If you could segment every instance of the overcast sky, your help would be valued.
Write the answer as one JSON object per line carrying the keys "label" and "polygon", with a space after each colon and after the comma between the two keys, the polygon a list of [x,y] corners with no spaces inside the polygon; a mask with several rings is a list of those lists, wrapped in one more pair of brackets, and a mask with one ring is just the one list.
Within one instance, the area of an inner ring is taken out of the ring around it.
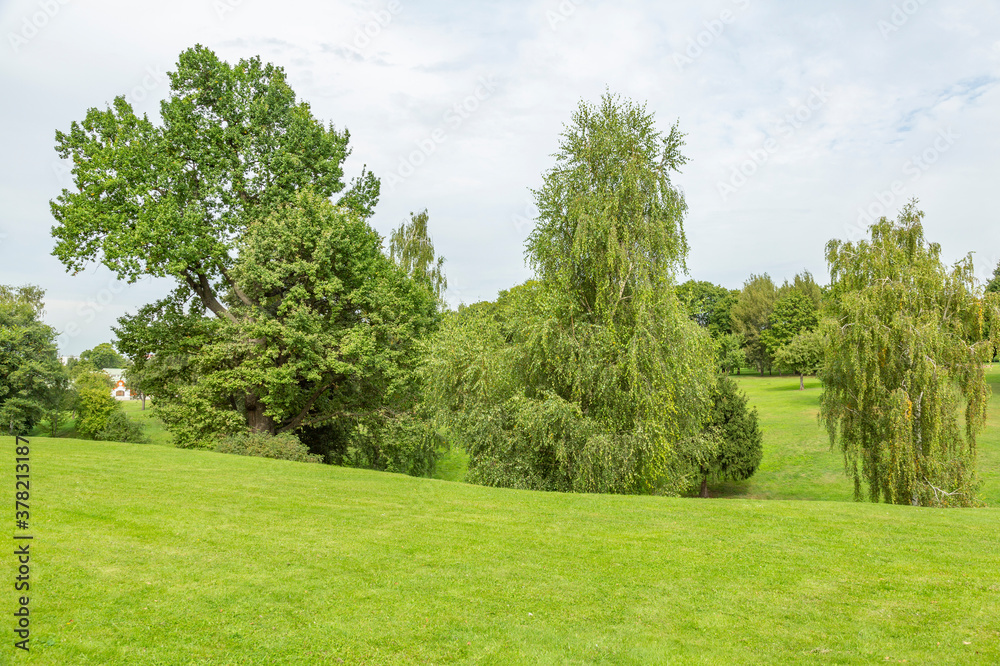
{"label": "overcast sky", "polygon": [[363,2],[304,0],[180,0],[152,3],[131,0],[5,0],[0,3],[0,137],[0,284],[38,284],[47,290],[46,320],[60,331],[60,352],[72,355],[112,338],[111,327],[119,316],[168,293],[169,281],[122,284],[100,265],[72,277],[52,255],[50,200],[72,181],[53,150],[55,133],[121,94],[154,118],[180,51],[200,42],[229,62],[256,55],[285,68],[291,86],[319,118],[350,130],[353,149],[347,168],[353,175],[365,164],[383,179],[383,195],[372,224],[385,236],[410,212],[428,208],[436,249],[445,256],[452,304],[488,299],[531,276],[522,255],[534,212],[530,190],[552,164],[561,129],[581,99],[596,102],[605,90],[648,104],[663,131],[679,119],[690,161],[677,180],[687,196],[690,277],[737,289],[750,274],[767,272],[779,282],[806,268],[826,282],[825,243],[832,238],[857,239],[873,216],[895,215],[908,198],[919,197],[928,238],[940,243],[949,262],[974,251],[979,277],[988,277],[1000,257],[1000,228],[994,189],[1000,179],[1000,4],[993,0],[815,2],[736,0],[700,2],[550,0],[461,3],[402,0]]}

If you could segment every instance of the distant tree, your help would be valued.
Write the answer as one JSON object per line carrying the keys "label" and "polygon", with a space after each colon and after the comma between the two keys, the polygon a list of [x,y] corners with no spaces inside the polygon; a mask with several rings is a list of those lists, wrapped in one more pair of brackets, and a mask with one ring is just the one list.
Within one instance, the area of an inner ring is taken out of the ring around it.
{"label": "distant tree", "polygon": [[720,286],[704,281],[688,280],[677,287],[677,296],[688,312],[691,318],[702,327],[707,328],[714,337],[729,331],[728,311],[726,315],[725,328],[721,330],[719,324],[721,319],[719,309],[729,307],[730,291]]}
{"label": "distant tree", "polygon": [[766,273],[762,275],[753,275],[746,281],[737,301],[731,308],[732,331],[743,336],[747,359],[758,369],[761,375],[771,366],[773,359],[766,346],[762,334],[770,325],[770,317],[778,296],[777,289],[771,278]]}
{"label": "distant tree", "polygon": [[51,412],[53,404],[61,400],[59,394],[66,386],[66,373],[57,356],[55,329],[42,322],[44,291],[35,285],[16,288],[0,284],[0,428],[16,434],[27,434],[46,414]]}
{"label": "distant tree", "polygon": [[988,293],[1000,293],[1000,263],[998,263],[993,272],[990,280],[985,287],[985,291]]}
{"label": "distant tree", "polygon": [[761,333],[760,338],[767,352],[771,357],[775,357],[779,349],[785,346],[796,336],[802,332],[814,330],[819,325],[819,316],[813,301],[802,292],[796,289],[791,289],[776,301],[773,309],[768,318],[769,327]]}
{"label": "distant tree", "polygon": [[92,349],[84,351],[80,355],[80,361],[89,363],[94,369],[122,369],[127,365],[127,361],[118,353],[110,343],[101,343]]}
{"label": "distant tree", "polygon": [[865,483],[869,500],[918,505],[971,505],[977,502],[976,436],[985,423],[989,393],[984,367],[997,341],[998,306],[992,294],[983,300],[977,288],[971,256],[949,268],[941,261],[939,245],[925,240],[921,213],[912,200],[893,222],[883,217],[870,227],[871,238],[854,243],[830,240],[825,251],[832,279],[831,322],[825,326],[827,336],[821,413],[833,445],[840,444],[848,474],[854,479],[855,498],[860,500]]}
{"label": "distant tree", "polygon": [[444,258],[436,255],[433,243],[428,232],[428,213],[426,209],[417,214],[411,213],[409,222],[403,222],[400,227],[391,233],[389,246],[390,258],[410,276],[429,286],[439,301],[443,300],[444,294],[447,288],[447,280],[443,270]]}
{"label": "distant tree", "polygon": [[784,345],[777,350],[775,357],[775,363],[781,368],[800,375],[800,390],[804,390],[804,375],[817,373],[822,365],[825,345],[822,333],[818,330],[810,330],[804,329]]}
{"label": "distant tree", "polygon": [[823,293],[822,287],[816,283],[814,278],[810,272],[806,270],[799,274],[796,274],[791,282],[785,281],[779,291],[779,297],[787,296],[791,291],[797,291],[809,298],[812,302],[815,310],[819,311],[822,307]]}
{"label": "distant tree", "polygon": [[120,404],[111,396],[110,392],[94,386],[88,386],[82,389],[78,390],[77,417],[76,429],[80,436],[91,439],[95,439],[97,435],[106,429],[111,421],[112,415],[121,408]]}
{"label": "distant tree", "polygon": [[724,374],[728,374],[734,371],[739,375],[741,369],[746,362],[746,355],[743,348],[743,338],[739,334],[721,334],[716,340],[718,347],[717,357],[719,362],[720,369]]}
{"label": "distant tree", "polygon": [[738,300],[740,294],[740,290],[727,289],[727,293],[723,296],[715,301],[714,308],[710,314],[707,327],[712,336],[718,338],[721,336],[733,333],[731,312],[733,307]]}
{"label": "distant tree", "polygon": [[747,409],[747,397],[739,389],[734,380],[721,376],[712,391],[712,403],[701,432],[682,446],[697,473],[700,483],[700,495],[708,498],[708,484],[710,479],[740,481],[750,478],[758,468],[762,458],[762,437],[756,409]]}

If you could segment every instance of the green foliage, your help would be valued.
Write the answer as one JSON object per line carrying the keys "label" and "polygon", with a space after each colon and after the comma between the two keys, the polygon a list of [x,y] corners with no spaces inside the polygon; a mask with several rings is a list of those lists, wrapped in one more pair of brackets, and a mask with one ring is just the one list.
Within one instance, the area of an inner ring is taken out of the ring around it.
{"label": "green foliage", "polygon": [[127,362],[114,348],[110,343],[101,343],[94,348],[80,353],[80,363],[89,363],[93,368],[100,369],[109,368],[118,369],[126,367]]}
{"label": "green foliage", "polygon": [[428,214],[426,209],[418,214],[411,213],[410,223],[404,222],[391,233],[389,249],[392,261],[402,268],[406,274],[429,285],[438,300],[442,302],[447,285],[447,280],[443,270],[444,258],[436,255],[433,244],[428,232]]}
{"label": "green foliage", "polygon": [[678,286],[677,291],[678,298],[686,307],[691,318],[701,326],[707,328],[714,338],[732,333],[731,309],[738,299],[738,293],[708,282],[690,280]]}
{"label": "green foliage", "polygon": [[804,331],[813,331],[818,325],[819,321],[818,312],[814,303],[811,299],[799,290],[792,289],[785,295],[779,298],[775,303],[772,311],[768,318],[769,327],[761,332],[760,339],[768,355],[773,358],[781,348],[788,344],[795,336]]}
{"label": "green foliage", "polygon": [[128,418],[120,407],[111,412],[104,427],[94,435],[94,440],[135,443],[148,443],[149,439],[146,435],[142,424]]}
{"label": "green foliage", "polygon": [[732,332],[743,336],[747,360],[755,365],[761,374],[772,365],[773,359],[768,350],[762,335],[766,329],[770,327],[770,319],[779,292],[767,273],[760,275],[753,275],[746,281],[737,301],[731,308]]}
{"label": "green foliage", "polygon": [[742,335],[731,333],[726,334],[722,334],[716,339],[717,347],[717,358],[718,366],[723,374],[728,374],[734,371],[739,371],[746,362],[746,354],[744,350],[744,341]]}
{"label": "green foliage", "polygon": [[775,361],[779,368],[799,374],[800,378],[800,390],[804,390],[804,374],[817,374],[822,364],[824,355],[825,343],[823,333],[818,330],[802,330],[776,352]]}
{"label": "green foliage", "polygon": [[554,168],[544,175],[542,188],[534,192],[539,222],[528,237],[526,255],[541,281],[572,295],[576,306],[584,313],[596,315],[602,322],[622,318],[622,309],[637,313],[642,307],[642,293],[658,293],[666,287],[665,280],[684,267],[688,247],[682,224],[687,205],[669,177],[687,161],[681,153],[683,135],[675,125],[664,138],[646,108],[605,93],[599,107],[581,102],[569,125],[563,130]]}
{"label": "green foliage", "polygon": [[801,273],[795,275],[792,282],[785,281],[779,291],[779,296],[786,296],[791,292],[796,291],[807,297],[812,302],[814,310],[819,311],[822,309],[823,297],[823,288],[816,283],[814,278],[810,272],[806,270]]}
{"label": "green foliage", "polygon": [[390,419],[368,419],[353,430],[342,463],[353,466],[408,474],[414,476],[432,476],[438,459],[447,447],[445,440],[435,431],[432,420],[406,415]]}
{"label": "green foliage", "polygon": [[257,432],[251,432],[229,436],[216,445],[215,451],[221,453],[312,463],[322,463],[322,456],[311,454],[306,446],[300,442],[296,436],[290,433],[283,433],[276,435]]}
{"label": "green foliage", "polygon": [[166,299],[120,321],[119,337],[134,359],[134,373],[145,391],[158,398],[161,418],[176,433],[180,446],[205,447],[220,433],[237,432],[245,427],[244,414],[255,412],[258,430],[289,432],[339,419],[357,424],[374,420],[384,424],[410,409],[418,396],[411,376],[419,355],[417,341],[436,326],[436,304],[433,294],[392,264],[381,251],[381,240],[364,220],[314,194],[303,192],[294,201],[247,231],[240,246],[240,259],[231,273],[247,302],[231,305],[236,321],[204,318],[198,310],[184,310],[179,298]]}
{"label": "green foliage", "polygon": [[467,480],[488,485],[586,492],[677,492],[675,445],[698,428],[713,376],[713,346],[709,335],[691,321],[675,294],[673,271],[683,266],[686,249],[682,221],[685,203],[668,176],[683,163],[682,138],[676,127],[663,138],[644,108],[606,94],[598,108],[582,103],[564,132],[555,167],[545,175],[542,188],[535,193],[540,219],[528,240],[526,255],[540,278],[500,294],[496,302],[476,304],[446,318],[423,369],[427,400],[470,457]]}
{"label": "green foliage", "polygon": [[67,376],[57,357],[54,329],[41,322],[44,293],[40,288],[28,285],[17,288],[0,285],[0,428],[15,434],[26,434],[60,403],[67,384]]}
{"label": "green foliage", "polygon": [[98,439],[98,435],[106,430],[111,424],[112,415],[122,409],[109,391],[100,388],[88,387],[78,390],[77,415],[76,430],[83,438]]}
{"label": "green foliage", "polygon": [[999,264],[995,267],[990,280],[985,287],[985,291],[988,293],[1000,293],[1000,262],[997,263]]}
{"label": "green foliage", "polygon": [[748,479],[755,473],[761,462],[763,451],[763,436],[759,426],[756,409],[747,409],[747,396],[740,391],[735,381],[727,377],[720,377],[711,392],[711,406],[701,431],[681,445],[684,459],[696,472],[696,477],[701,483],[701,495],[707,497],[707,485],[710,480],[742,481]]}
{"label": "green foliage", "polygon": [[894,222],[883,218],[870,227],[871,239],[850,243],[833,240],[826,246],[833,287],[832,321],[826,328],[828,337],[821,413],[833,444],[840,443],[847,473],[854,479],[856,500],[861,498],[864,481],[870,501],[927,505],[972,505],[977,501],[976,435],[984,426],[989,390],[984,378],[984,364],[989,361],[996,341],[997,304],[991,299],[983,300],[977,291],[971,256],[946,269],[940,258],[940,245],[925,241],[921,213],[911,201]]}

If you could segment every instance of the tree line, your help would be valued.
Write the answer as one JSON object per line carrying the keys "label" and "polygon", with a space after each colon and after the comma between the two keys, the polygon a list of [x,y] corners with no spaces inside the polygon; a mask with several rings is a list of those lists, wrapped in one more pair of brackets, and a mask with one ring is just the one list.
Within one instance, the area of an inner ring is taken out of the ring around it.
{"label": "tree line", "polygon": [[568,491],[675,494],[706,489],[709,478],[747,479],[760,463],[763,448],[756,414],[728,375],[749,363],[762,373],[777,366],[802,375],[818,371],[824,383],[822,415],[834,444],[841,446],[859,498],[923,504],[975,504],[975,435],[982,426],[987,390],[982,368],[995,347],[997,306],[975,283],[970,261],[950,270],[941,264],[938,245],[925,241],[916,204],[872,226],[870,240],[827,246],[832,282],[821,288],[807,271],[778,287],[768,275],[752,275],[739,292],[679,278],[686,270],[685,200],[673,180],[686,161],[678,125],[662,133],[645,106],[606,93],[597,105],[581,102],[561,135],[559,149],[534,196],[539,214],[524,250],[535,277],[490,301],[447,310],[443,261],[434,251],[425,210],[392,233],[387,252],[369,222],[379,198],[379,180],[366,169],[349,184],[342,180],[350,134],[314,118],[307,103],[297,100],[281,68],[253,58],[230,65],[199,45],[181,54],[157,123],[136,115],[123,96],[56,135],[59,156],[72,159],[75,187],[53,200],[55,254],[71,271],[99,261],[127,282],[150,274],[175,280],[172,294],[119,320],[116,347],[130,358],[132,382],[157,400],[159,414],[180,447],[263,449],[275,437],[327,462],[427,474],[445,446],[459,445],[469,453],[469,481],[498,486]]}

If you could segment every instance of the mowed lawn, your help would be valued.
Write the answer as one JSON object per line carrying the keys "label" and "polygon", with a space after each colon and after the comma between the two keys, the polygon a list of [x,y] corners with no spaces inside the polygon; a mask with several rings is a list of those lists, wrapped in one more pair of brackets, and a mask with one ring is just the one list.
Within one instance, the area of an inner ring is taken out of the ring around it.
{"label": "mowed lawn", "polygon": [[[15,654],[10,619],[0,654],[6,662],[47,664],[379,664],[383,663],[830,664],[908,663],[985,664],[1000,662],[1000,509],[937,510],[846,502],[682,499],[556,494],[493,489],[437,480],[153,446],[35,438],[31,439],[31,655]],[[13,439],[4,436],[0,442],[13,477]],[[3,604],[13,613],[15,593],[8,582]],[[13,478],[4,484],[7,507],[13,507]],[[5,570],[11,581],[16,563],[9,553]]]}
{"label": "mowed lawn", "polygon": [[[843,456],[838,447],[831,451],[828,433],[818,419],[821,384],[816,378],[806,378],[804,391],[799,390],[798,376],[775,377],[744,374],[735,378],[753,406],[757,408],[764,437],[764,451],[761,466],[753,477],[746,482],[711,485],[712,495],[727,497],[848,501],[853,501],[853,483],[844,472]],[[993,392],[986,426],[977,439],[979,473],[983,483],[980,496],[988,505],[1000,507],[1000,365],[993,364],[988,368],[987,377]]]}

